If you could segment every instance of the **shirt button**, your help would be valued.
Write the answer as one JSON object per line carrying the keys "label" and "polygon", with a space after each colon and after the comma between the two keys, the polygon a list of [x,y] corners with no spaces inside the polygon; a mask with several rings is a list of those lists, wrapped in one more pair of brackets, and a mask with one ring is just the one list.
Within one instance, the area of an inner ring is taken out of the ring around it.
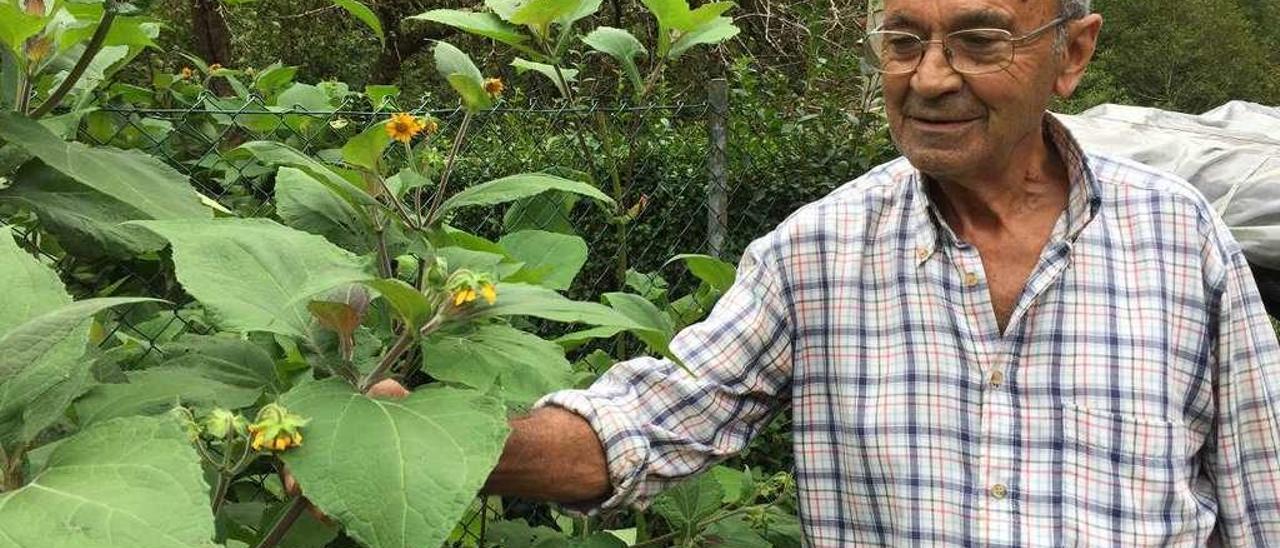
{"label": "shirt button", "polygon": [[929,253],[929,249],[921,247],[917,249],[917,259],[923,261],[928,257]]}
{"label": "shirt button", "polygon": [[989,379],[989,383],[991,387],[999,387],[1002,383],[1004,379],[1003,373],[998,370],[993,371]]}
{"label": "shirt button", "polygon": [[966,272],[964,278],[964,282],[965,286],[970,287],[977,285],[978,281],[977,275],[973,272]]}
{"label": "shirt button", "polygon": [[1007,495],[1007,487],[1003,484],[997,483],[992,486],[989,491],[991,496],[996,499],[1004,499]]}

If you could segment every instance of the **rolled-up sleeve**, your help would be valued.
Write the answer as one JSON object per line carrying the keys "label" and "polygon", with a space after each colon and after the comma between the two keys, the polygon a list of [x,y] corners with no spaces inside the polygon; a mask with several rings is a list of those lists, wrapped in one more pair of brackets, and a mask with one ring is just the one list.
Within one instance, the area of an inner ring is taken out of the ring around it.
{"label": "rolled-up sleeve", "polygon": [[589,513],[623,507],[645,507],[660,490],[740,451],[779,408],[789,394],[792,363],[792,333],[772,235],[753,242],[741,259],[735,283],[728,289],[705,320],[681,331],[672,341],[671,350],[694,372],[692,376],[669,360],[644,357],[617,363],[586,390],[567,390],[550,394],[536,404],[561,406],[586,418],[605,448],[613,492],[606,500],[573,509]]}
{"label": "rolled-up sleeve", "polygon": [[1216,435],[1206,457],[1206,470],[1214,486],[1219,510],[1218,533],[1223,546],[1280,546],[1280,354],[1274,330],[1264,309],[1243,255],[1237,251],[1227,259],[1218,311],[1219,317],[1215,356],[1217,372],[1215,387],[1217,417],[1215,425]]}

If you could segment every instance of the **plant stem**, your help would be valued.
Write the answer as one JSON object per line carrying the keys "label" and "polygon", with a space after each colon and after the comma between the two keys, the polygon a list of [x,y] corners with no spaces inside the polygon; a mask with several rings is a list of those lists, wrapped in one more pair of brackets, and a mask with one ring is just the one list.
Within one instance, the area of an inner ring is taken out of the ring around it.
{"label": "plant stem", "polygon": [[271,548],[277,545],[284,537],[287,533],[289,529],[305,509],[307,504],[306,499],[301,495],[297,495],[292,500],[288,508],[277,520],[273,525],[268,534],[257,544],[255,548]]}
{"label": "plant stem", "polygon": [[379,274],[384,278],[391,278],[393,275],[391,263],[387,247],[385,230],[386,226],[385,220],[381,218],[381,215],[376,210],[372,213],[375,215],[374,226]]}
{"label": "plant stem", "polygon": [[5,460],[3,491],[12,491],[22,487],[25,480],[23,470],[23,463],[27,447],[24,445],[16,448],[13,454],[8,456]]}
{"label": "plant stem", "polygon": [[114,1],[109,0],[104,5],[104,13],[95,31],[81,56],[63,81],[37,109],[31,113],[30,118],[39,118],[56,108],[87,70],[93,59],[102,48],[110,29],[113,25],[117,10]]}
{"label": "plant stem", "polygon": [[235,473],[235,471],[228,468],[231,464],[230,460],[231,454],[230,447],[225,446],[230,442],[224,442],[224,448],[222,461],[222,465],[219,469],[218,479],[212,502],[212,513],[216,517],[225,500],[228,489]]}
{"label": "plant stem", "polygon": [[433,226],[437,220],[436,216],[446,190],[449,179],[452,173],[455,162],[471,121],[473,114],[471,110],[467,110],[455,138],[438,187],[434,195],[425,219],[425,226]]}

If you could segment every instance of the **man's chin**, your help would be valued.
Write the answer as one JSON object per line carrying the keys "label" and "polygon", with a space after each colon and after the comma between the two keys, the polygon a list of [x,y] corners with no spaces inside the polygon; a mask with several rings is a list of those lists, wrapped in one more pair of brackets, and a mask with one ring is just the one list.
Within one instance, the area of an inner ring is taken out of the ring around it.
{"label": "man's chin", "polygon": [[934,177],[944,178],[953,175],[972,172],[977,167],[973,159],[968,155],[959,153],[955,148],[949,149],[944,149],[917,147],[902,147],[902,151],[904,156],[920,171]]}

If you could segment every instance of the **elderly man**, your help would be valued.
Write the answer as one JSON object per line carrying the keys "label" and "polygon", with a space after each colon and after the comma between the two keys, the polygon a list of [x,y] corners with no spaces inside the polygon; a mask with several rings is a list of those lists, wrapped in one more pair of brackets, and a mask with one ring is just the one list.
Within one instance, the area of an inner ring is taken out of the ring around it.
{"label": "elderly man", "polygon": [[488,490],[573,503],[587,510],[644,504],[662,489],[742,449],[779,408],[792,405],[801,519],[811,545],[1149,546],[1223,544],[1280,547],[1280,352],[1239,247],[1202,197],[1185,182],[1141,165],[1083,151],[1045,107],[1052,96],[1071,95],[1094,51],[1102,20],[1078,0],[887,0],[883,27],[868,37],[868,62],[882,73],[891,134],[904,157],[877,168],[798,212],[746,250],[736,282],[707,320],[680,333],[671,347],[698,375],[690,376],[666,361],[642,358],[618,364],[588,390],[552,393],[528,418],[519,419]]}

